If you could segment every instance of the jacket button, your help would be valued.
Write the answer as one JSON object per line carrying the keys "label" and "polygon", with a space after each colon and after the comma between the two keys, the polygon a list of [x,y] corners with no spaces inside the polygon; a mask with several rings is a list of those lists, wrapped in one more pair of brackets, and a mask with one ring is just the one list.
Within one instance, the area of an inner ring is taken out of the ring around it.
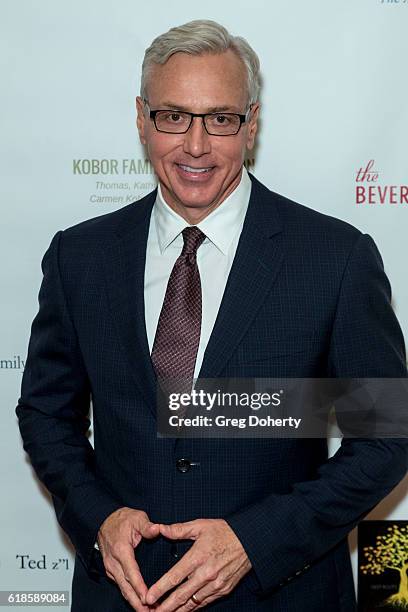
{"label": "jacket button", "polygon": [[191,465],[190,461],[189,460],[185,458],[180,458],[182,459],[178,459],[176,463],[177,470],[182,473],[183,473],[187,472],[190,469]]}

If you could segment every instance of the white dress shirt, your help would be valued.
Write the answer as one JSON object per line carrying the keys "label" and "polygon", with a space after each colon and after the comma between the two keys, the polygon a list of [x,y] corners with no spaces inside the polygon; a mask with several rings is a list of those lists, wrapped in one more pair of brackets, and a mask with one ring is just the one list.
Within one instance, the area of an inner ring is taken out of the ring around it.
{"label": "white dress shirt", "polygon": [[[198,377],[206,347],[217,316],[241,232],[249,201],[251,189],[251,181],[244,165],[240,182],[228,197],[196,226],[207,236],[197,251],[197,264],[200,274],[202,294],[202,318],[200,338],[194,373],[194,378]],[[166,203],[159,184],[156,200],[152,210],[147,245],[144,290],[146,329],[150,353],[152,349],[158,321],[164,299],[168,281],[175,262],[182,250],[183,244],[182,230],[190,225]]]}

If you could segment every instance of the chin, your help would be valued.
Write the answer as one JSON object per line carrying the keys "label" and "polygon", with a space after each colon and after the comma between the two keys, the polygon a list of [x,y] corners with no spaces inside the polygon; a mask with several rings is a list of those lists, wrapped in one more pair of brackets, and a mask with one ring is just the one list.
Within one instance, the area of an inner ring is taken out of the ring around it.
{"label": "chin", "polygon": [[213,203],[218,200],[218,194],[214,194],[214,195],[202,193],[202,194],[197,193],[196,195],[192,196],[189,194],[183,193],[177,194],[179,202],[185,206],[190,206],[196,208],[202,208],[207,207]]}

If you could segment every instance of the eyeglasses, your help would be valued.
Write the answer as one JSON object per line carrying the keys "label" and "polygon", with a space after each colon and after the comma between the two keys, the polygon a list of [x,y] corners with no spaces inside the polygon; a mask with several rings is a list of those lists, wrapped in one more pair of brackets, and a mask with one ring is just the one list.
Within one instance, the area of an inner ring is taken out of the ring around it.
{"label": "eyeglasses", "polygon": [[194,117],[201,117],[205,128],[209,135],[224,136],[234,135],[238,133],[243,123],[247,122],[253,104],[251,104],[246,114],[230,113],[221,112],[200,114],[170,109],[166,109],[151,110],[147,101],[143,101],[149,109],[149,116],[153,121],[156,129],[160,132],[176,134],[186,133],[189,129],[192,123]]}

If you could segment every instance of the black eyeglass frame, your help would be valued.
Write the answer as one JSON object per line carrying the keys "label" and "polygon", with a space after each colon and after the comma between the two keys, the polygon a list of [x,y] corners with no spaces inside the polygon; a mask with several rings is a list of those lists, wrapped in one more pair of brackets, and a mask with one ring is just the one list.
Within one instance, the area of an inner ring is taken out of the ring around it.
{"label": "black eyeglass frame", "polygon": [[[207,134],[215,136],[230,136],[238,134],[241,128],[242,124],[248,121],[249,114],[254,104],[252,103],[245,114],[224,112],[206,113],[193,113],[176,109],[159,109],[151,110],[148,102],[145,98],[143,101],[149,109],[149,116],[151,120],[153,120],[156,130],[161,133],[175,134],[178,135],[187,133],[191,126],[194,117],[201,117],[205,129]],[[181,113],[190,115],[190,122],[187,128],[181,132],[175,132],[163,130],[158,128],[156,122],[156,115],[160,112],[168,112]],[[229,134],[214,134],[208,131],[205,121],[205,116],[214,116],[220,114],[229,116],[231,115],[239,117],[240,121],[237,131]]]}

